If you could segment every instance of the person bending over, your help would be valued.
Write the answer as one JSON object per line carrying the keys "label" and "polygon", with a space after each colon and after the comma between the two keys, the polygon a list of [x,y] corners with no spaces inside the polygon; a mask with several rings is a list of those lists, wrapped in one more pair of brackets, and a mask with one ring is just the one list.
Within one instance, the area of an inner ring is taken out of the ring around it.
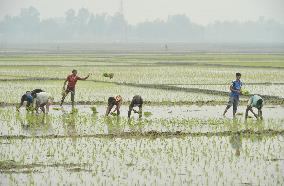
{"label": "person bending over", "polygon": [[[120,115],[120,108],[122,104],[122,97],[119,95],[118,95],[114,97],[109,97],[108,102],[108,106],[106,110],[106,114],[104,115],[108,116],[110,113],[111,112],[111,114],[115,112],[115,111],[117,112],[117,116]],[[111,110],[114,106],[115,106],[117,107],[115,109],[112,113]]]}
{"label": "person bending over", "polygon": [[[246,120],[248,116],[248,112],[251,111],[256,118],[259,119],[257,118],[263,119],[262,114],[262,109],[264,102],[262,98],[258,95],[254,95],[252,96],[251,96],[248,102],[247,108],[246,109],[245,118]],[[253,111],[253,107],[258,109],[258,114],[257,114]]]}
{"label": "person bending over", "polygon": [[[142,112],[143,100],[141,96],[139,95],[135,95],[132,100],[129,106],[128,117],[129,118],[130,118],[132,110],[135,112],[133,113],[137,113],[139,114],[139,118],[143,117],[142,116]],[[139,111],[137,111],[133,108],[135,107],[139,107]]]}

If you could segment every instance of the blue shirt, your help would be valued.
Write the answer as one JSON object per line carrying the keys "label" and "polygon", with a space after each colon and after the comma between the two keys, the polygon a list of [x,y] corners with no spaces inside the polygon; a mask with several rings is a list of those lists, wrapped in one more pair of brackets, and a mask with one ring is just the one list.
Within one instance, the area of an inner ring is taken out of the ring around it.
{"label": "blue shirt", "polygon": [[33,98],[29,93],[27,96],[27,102],[32,103],[33,102]]}
{"label": "blue shirt", "polygon": [[[240,81],[236,80],[232,82],[232,89],[235,90],[239,90],[240,91],[242,86],[242,82],[239,80]],[[240,93],[233,91],[231,91],[230,96],[233,97],[239,97]]]}

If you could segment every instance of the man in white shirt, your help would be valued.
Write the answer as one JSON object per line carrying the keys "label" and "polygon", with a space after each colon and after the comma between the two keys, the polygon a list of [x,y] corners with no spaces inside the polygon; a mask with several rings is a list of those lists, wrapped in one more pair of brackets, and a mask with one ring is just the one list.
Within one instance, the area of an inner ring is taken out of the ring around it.
{"label": "man in white shirt", "polygon": [[53,99],[47,92],[39,92],[41,93],[37,93],[35,98],[34,101],[35,109],[38,114],[38,108],[40,108],[41,109],[43,113],[48,113],[49,111],[49,107],[52,103]]}

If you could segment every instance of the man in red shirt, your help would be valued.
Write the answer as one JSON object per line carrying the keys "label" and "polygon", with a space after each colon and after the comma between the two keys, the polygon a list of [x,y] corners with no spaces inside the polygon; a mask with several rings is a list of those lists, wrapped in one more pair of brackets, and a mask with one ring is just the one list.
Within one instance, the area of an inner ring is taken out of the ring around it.
{"label": "man in red shirt", "polygon": [[[62,106],[63,103],[65,98],[68,94],[70,91],[71,93],[71,97],[72,105],[72,109],[74,106],[74,101],[75,91],[75,87],[77,80],[86,80],[90,75],[89,73],[87,77],[82,78],[78,76],[77,75],[77,70],[72,70],[72,74],[68,76],[67,77],[67,78],[64,83],[63,88],[64,93],[62,98],[60,106]],[[65,90],[65,86],[68,81],[67,87]]]}

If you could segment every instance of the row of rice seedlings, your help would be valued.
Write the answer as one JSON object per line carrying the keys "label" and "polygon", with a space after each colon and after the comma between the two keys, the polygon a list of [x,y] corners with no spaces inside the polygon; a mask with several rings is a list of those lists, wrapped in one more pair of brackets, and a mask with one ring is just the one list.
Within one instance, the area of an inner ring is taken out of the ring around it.
{"label": "row of rice seedlings", "polygon": [[63,135],[74,134],[72,135],[91,134],[123,134],[126,132],[145,133],[153,131],[158,133],[165,132],[179,132],[204,133],[209,132],[213,133],[225,131],[231,131],[233,130],[232,126],[238,126],[239,131],[243,130],[260,131],[269,130],[279,131],[283,130],[283,119],[267,119],[263,121],[257,121],[252,118],[245,121],[243,117],[236,120],[234,120],[223,118],[210,118],[206,119],[198,118],[165,118],[145,117],[139,120],[133,119],[129,119],[126,117],[115,117],[111,116],[107,117],[82,112],[62,114],[62,111],[56,111],[55,113],[45,116],[41,114],[39,115],[29,113],[25,114],[16,112],[13,108],[0,110],[1,120],[0,118],[1,126],[1,135],[19,135],[19,134],[32,136],[58,134]]}
{"label": "row of rice seedlings", "polygon": [[[93,173],[92,178],[98,177],[108,182],[115,181],[123,181],[119,178],[124,177],[128,182],[150,184],[155,182],[164,183],[165,178],[169,176],[169,180],[174,183],[180,183],[181,179],[190,183],[199,183],[192,178],[202,174],[202,178],[211,179],[216,184],[232,182],[237,183],[236,178],[240,177],[244,180],[249,180],[256,184],[255,180],[264,183],[281,181],[281,169],[274,172],[270,172],[267,166],[267,158],[279,157],[283,149],[277,138],[268,138],[265,142],[257,145],[251,142],[250,139],[242,138],[241,152],[239,156],[235,156],[235,150],[232,146],[229,137],[187,137],[183,138],[171,138],[166,139],[162,138],[152,139],[102,139],[82,138],[75,141],[68,139],[41,139],[17,141],[9,146],[10,151],[6,151],[6,147],[1,154],[1,159],[6,158],[13,158],[18,161],[18,156],[24,152],[25,163],[42,163],[46,166],[41,170],[46,172],[48,165],[56,165],[53,172],[62,176],[61,180],[56,176],[51,178],[59,181],[68,182],[68,176],[64,173],[69,170],[64,165],[77,165],[83,170],[89,170]],[[53,156],[48,156],[50,151],[53,147]],[[83,174],[88,174],[88,172],[78,171]],[[135,178],[134,174],[142,176]],[[63,171],[59,168],[63,166]],[[188,179],[183,179],[185,175]],[[6,152],[6,156],[2,154]],[[271,148],[266,148],[271,145]],[[30,150],[27,151],[28,146]]]}

